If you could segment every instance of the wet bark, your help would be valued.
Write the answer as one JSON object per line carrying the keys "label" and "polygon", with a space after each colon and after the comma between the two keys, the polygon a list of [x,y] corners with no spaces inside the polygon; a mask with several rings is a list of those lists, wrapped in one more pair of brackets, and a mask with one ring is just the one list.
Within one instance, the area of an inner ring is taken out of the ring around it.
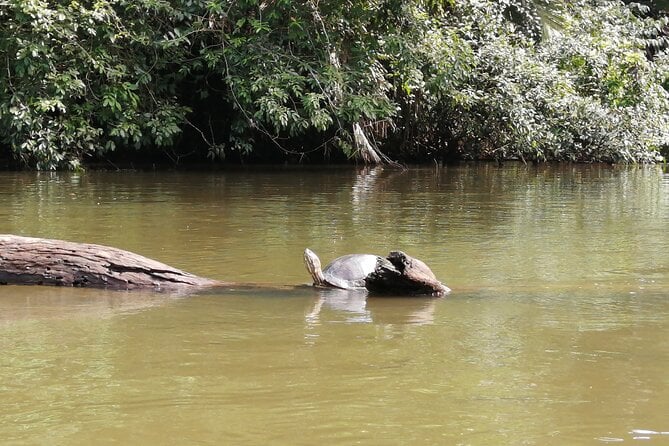
{"label": "wet bark", "polygon": [[193,290],[227,284],[211,279],[200,277],[131,252],[105,246],[48,239],[24,237],[13,235],[0,235],[0,284],[35,285],[49,285],[100,288],[123,290],[149,290],[166,291]]}
{"label": "wet bark", "polygon": [[393,251],[385,258],[379,258],[375,270],[365,278],[365,286],[371,293],[402,295],[427,295],[440,296],[448,294],[451,290],[440,282],[426,264],[400,251]]}

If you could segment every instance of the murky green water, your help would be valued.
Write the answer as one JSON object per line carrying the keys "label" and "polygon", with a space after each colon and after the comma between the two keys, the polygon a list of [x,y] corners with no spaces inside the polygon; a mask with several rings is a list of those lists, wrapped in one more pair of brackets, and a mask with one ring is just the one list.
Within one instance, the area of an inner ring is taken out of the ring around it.
{"label": "murky green water", "polygon": [[495,444],[568,445],[619,443],[669,444],[669,177],[661,168],[582,166],[544,167],[476,165],[407,171],[335,169],[273,169],[209,173],[0,174],[0,232],[101,243],[134,251],[204,276],[271,285],[297,285],[309,282],[300,256],[307,245],[325,261],[349,252],[385,253],[398,248],[426,261],[454,293],[445,299],[384,299],[290,287],[247,288],[187,297],[39,287],[0,287],[0,443],[14,445],[162,444],[327,445],[436,444],[490,445]]}

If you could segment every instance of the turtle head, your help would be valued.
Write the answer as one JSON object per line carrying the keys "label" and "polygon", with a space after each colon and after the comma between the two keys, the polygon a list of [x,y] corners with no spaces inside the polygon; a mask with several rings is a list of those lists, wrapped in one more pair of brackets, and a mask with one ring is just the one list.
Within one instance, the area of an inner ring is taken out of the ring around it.
{"label": "turtle head", "polygon": [[314,285],[325,286],[326,282],[323,274],[320,260],[316,254],[312,251],[310,249],[306,248],[304,252],[304,262],[308,272],[309,272],[312,277]]}

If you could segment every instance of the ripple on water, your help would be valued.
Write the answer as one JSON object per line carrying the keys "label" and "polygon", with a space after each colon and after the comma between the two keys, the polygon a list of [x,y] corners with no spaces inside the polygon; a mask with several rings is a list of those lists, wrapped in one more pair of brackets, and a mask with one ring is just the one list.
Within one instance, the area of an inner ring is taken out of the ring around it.
{"label": "ripple on water", "polygon": [[169,174],[85,174],[70,182],[66,175],[0,174],[0,231],[108,244],[141,253],[189,271],[226,280],[294,285],[308,282],[301,251],[309,245],[326,261],[348,252],[384,252],[399,248],[426,261],[455,292],[444,299],[354,299],[305,289],[249,288],[157,301],[134,294],[99,294],[84,290],[0,288],[0,389],[3,399],[0,438],[11,444],[92,444],[102,438],[121,444],[218,443],[241,444],[588,444],[594,442],[666,441],[668,338],[669,175],[652,169],[599,166],[516,166],[501,169],[492,165],[452,166],[442,169],[381,170],[370,176],[353,169]]}

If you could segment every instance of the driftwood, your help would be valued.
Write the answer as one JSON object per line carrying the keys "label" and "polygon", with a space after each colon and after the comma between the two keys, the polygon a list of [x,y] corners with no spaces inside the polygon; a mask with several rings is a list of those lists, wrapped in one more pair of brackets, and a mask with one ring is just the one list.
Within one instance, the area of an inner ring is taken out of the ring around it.
{"label": "driftwood", "polygon": [[365,278],[365,286],[370,292],[384,294],[392,294],[429,295],[440,296],[448,294],[451,290],[440,282],[428,266],[423,262],[400,251],[393,251],[385,258],[379,257],[374,271]]}
{"label": "driftwood", "polygon": [[151,289],[161,291],[193,290],[210,287],[227,285],[222,282],[197,276],[133,253],[115,248],[100,245],[79,243],[48,239],[24,237],[12,235],[0,235],[0,284],[36,285],[51,285],[113,289],[120,290],[144,290]]}

